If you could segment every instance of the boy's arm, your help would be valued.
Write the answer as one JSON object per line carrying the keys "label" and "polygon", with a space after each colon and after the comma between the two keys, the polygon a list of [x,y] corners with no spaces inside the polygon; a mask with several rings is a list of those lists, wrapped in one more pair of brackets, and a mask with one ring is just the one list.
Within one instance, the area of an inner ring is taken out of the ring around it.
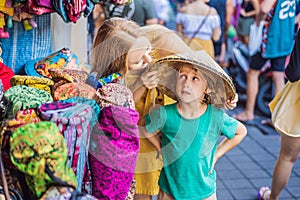
{"label": "boy's arm", "polygon": [[244,137],[245,137],[247,133],[247,129],[246,128],[242,123],[238,121],[238,124],[236,132],[234,137],[231,139],[226,138],[218,145],[215,157],[215,162],[227,152],[240,143]]}
{"label": "boy's arm", "polygon": [[158,134],[160,130],[158,130],[153,133],[149,133],[146,129],[145,127],[141,127],[139,128],[142,133],[149,141],[160,153],[161,149],[161,141],[158,135],[156,134]]}

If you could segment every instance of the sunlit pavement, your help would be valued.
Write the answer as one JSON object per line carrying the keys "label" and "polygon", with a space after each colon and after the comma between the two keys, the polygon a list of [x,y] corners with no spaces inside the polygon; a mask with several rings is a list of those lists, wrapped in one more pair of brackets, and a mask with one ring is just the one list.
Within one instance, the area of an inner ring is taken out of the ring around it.
{"label": "sunlit pavement", "polygon": [[[260,123],[261,119],[266,119],[257,114],[253,123],[247,124],[248,134],[244,140],[236,147],[221,158],[216,165],[217,177],[217,196],[218,200],[229,200],[233,199],[240,200],[252,200],[257,199],[258,187],[271,185],[273,169],[280,149],[280,135],[273,129],[269,127],[263,127]],[[290,179],[286,187],[282,192],[279,199],[300,199],[300,162],[298,158],[291,175]],[[232,111],[228,113],[231,114],[240,112],[243,105]]]}

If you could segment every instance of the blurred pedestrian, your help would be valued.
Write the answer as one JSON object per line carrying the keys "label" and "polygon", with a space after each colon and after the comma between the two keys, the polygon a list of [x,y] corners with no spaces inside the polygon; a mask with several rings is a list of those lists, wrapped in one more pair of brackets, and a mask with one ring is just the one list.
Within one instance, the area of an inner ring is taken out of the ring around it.
{"label": "blurred pedestrian", "polygon": [[227,40],[227,33],[232,21],[233,9],[234,11],[232,0],[209,0],[208,5],[216,9],[220,17],[221,23],[221,36],[219,40],[218,41],[214,41],[214,49],[216,60],[221,66],[222,67],[226,67],[228,64],[228,60],[226,60],[227,46],[226,42]]}
{"label": "blurred pedestrian", "polygon": [[[295,1],[285,0],[264,0],[261,4],[255,22],[258,27],[262,20],[264,24],[262,35],[263,33],[261,47],[259,52],[251,56],[250,67],[247,73],[247,98],[245,111],[242,112],[234,116],[238,120],[246,122],[254,119],[254,113],[256,98],[259,87],[259,83],[258,79],[262,68],[269,59],[271,63],[272,79],[274,83],[274,92],[275,96],[284,86],[284,70],[287,56],[291,53],[293,47],[294,41],[295,6]],[[281,36],[284,32],[284,37]]]}
{"label": "blurred pedestrian", "polygon": [[157,24],[158,22],[158,21],[155,9],[154,4],[152,0],[134,0],[134,10],[135,8],[133,15],[131,19],[136,22],[139,26],[143,26],[153,24]]}
{"label": "blurred pedestrian", "polygon": [[[177,31],[181,34],[188,37],[187,44],[194,50],[198,50],[202,48],[213,58],[215,58],[215,55],[213,41],[218,41],[221,35],[220,18],[216,10],[206,4],[207,0],[194,0],[196,1],[187,2],[186,0],[186,4],[179,9],[176,18],[177,27]],[[192,41],[199,44],[198,49],[190,45]]]}
{"label": "blurred pedestrian", "polygon": [[241,7],[240,14],[238,20],[237,31],[238,35],[238,39],[242,42],[248,46],[249,41],[250,25],[254,22],[256,14],[258,13],[259,8],[259,4],[258,0],[243,0]]}
{"label": "blurred pedestrian", "polygon": [[169,1],[167,0],[153,0],[153,2],[156,13],[158,19],[158,23],[161,25],[165,25],[164,26],[169,22],[171,14],[172,14],[172,9]]}

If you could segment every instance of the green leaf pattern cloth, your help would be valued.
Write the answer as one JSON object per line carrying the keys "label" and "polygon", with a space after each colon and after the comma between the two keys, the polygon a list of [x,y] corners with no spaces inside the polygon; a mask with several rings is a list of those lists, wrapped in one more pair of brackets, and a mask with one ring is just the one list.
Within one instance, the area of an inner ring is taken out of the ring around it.
{"label": "green leaf pattern cloth", "polygon": [[48,102],[53,102],[53,99],[51,95],[47,92],[36,88],[30,87],[23,85],[18,85],[12,87],[5,92],[4,97],[9,101],[10,113],[14,115],[20,110],[23,110],[31,108],[36,108],[40,106],[42,104]]}
{"label": "green leaf pattern cloth", "polygon": [[[10,157],[13,163],[19,170],[25,174],[26,181],[31,190],[36,196],[38,198],[51,186],[56,185],[60,182],[63,182],[69,185],[76,187],[77,183],[75,175],[71,168],[67,166],[68,155],[66,143],[62,135],[59,131],[57,126],[53,122],[43,121],[44,122],[33,123],[22,126],[16,129],[13,133],[10,139]],[[50,173],[45,173],[47,168]]]}

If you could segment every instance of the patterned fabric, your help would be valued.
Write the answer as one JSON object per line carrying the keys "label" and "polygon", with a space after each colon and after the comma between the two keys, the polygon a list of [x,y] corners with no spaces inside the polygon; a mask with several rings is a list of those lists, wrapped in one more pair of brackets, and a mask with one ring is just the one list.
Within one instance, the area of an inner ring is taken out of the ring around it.
{"label": "patterned fabric", "polygon": [[30,108],[32,109],[21,110],[16,113],[16,117],[13,119],[11,119],[7,120],[7,123],[8,127],[15,128],[17,128],[21,126],[29,123],[33,123],[40,122],[41,120],[37,115],[34,109]]}
{"label": "patterned fabric", "polygon": [[60,100],[64,100],[73,97],[77,96],[82,97],[89,99],[93,99],[96,93],[96,90],[92,87],[84,83],[66,83],[66,84],[59,86],[54,92],[54,99],[55,101]]}
{"label": "patterned fabric", "polygon": [[[10,190],[10,194],[13,193],[16,197],[18,194],[22,197],[20,198],[14,198],[17,200],[21,200],[25,198],[25,196],[23,193],[23,192],[20,179],[21,178],[17,176],[20,174],[16,167],[12,164],[9,153],[10,149],[9,143],[11,132],[9,131],[5,131],[3,135],[2,143],[2,147],[1,151],[2,161],[6,178],[8,185],[9,188],[13,190]],[[0,181],[0,185],[3,185],[2,182],[1,178]],[[13,197],[12,200],[14,200]]]}
{"label": "patterned fabric", "polygon": [[77,56],[71,51],[67,48],[64,48],[60,50],[51,54],[44,58],[40,59],[33,60],[26,63],[25,68],[26,74],[29,75],[34,75],[37,73],[43,76],[43,77],[52,78],[51,75],[48,70],[51,68],[64,68],[81,70],[81,64]]}
{"label": "patterned fabric", "polygon": [[97,89],[98,88],[99,88],[103,86],[108,84],[109,83],[115,83],[120,81],[122,77],[123,76],[119,73],[114,73],[108,76],[109,77],[100,78],[98,81]]}
{"label": "patterned fabric", "polygon": [[76,175],[77,180],[78,184],[77,190],[81,191],[83,179],[85,172],[88,153],[88,149],[90,136],[90,132],[91,128],[90,123],[92,116],[93,111],[91,107],[87,104],[75,103],[68,103],[57,102],[53,103],[46,103],[40,106],[38,110],[42,119],[56,123],[58,127],[60,132],[63,134],[66,141],[68,152],[68,166],[72,168]]}
{"label": "patterned fabric", "polygon": [[83,84],[86,80],[88,75],[88,73],[84,71],[71,69],[59,68],[50,68],[49,71],[52,77],[52,79],[55,83],[52,89],[52,91],[55,91],[59,86],[67,83],[78,82],[83,82]]}
{"label": "patterned fabric", "polygon": [[93,112],[92,119],[90,120],[91,126],[91,130],[93,129],[94,125],[98,122],[98,118],[100,113],[100,108],[98,104],[97,104],[95,100],[91,99],[87,99],[82,97],[73,97],[68,99],[59,101],[57,102],[74,103],[81,103],[89,105],[92,108]]}
{"label": "patterned fabric", "polygon": [[14,75],[11,80],[11,84],[12,86],[21,85],[25,85],[31,87],[33,87],[39,89],[44,90],[49,93],[51,94],[51,90],[50,86],[54,85],[54,82],[51,80],[47,78],[42,78],[34,76],[30,76]]}
{"label": "patterned fabric", "polygon": [[109,106],[103,108],[100,113],[99,122],[95,127],[91,136],[90,155],[90,161],[93,180],[93,195],[101,200],[102,198],[109,199],[125,199],[126,196],[132,182],[136,164],[137,156],[139,148],[139,136],[137,123],[139,118],[138,112],[129,108],[114,106]]}
{"label": "patterned fabric", "polygon": [[63,200],[67,199],[86,200],[97,200],[96,198],[92,196],[87,194],[83,194],[73,190],[72,188],[66,187],[50,187],[40,199],[41,200]]}
{"label": "patterned fabric", "polygon": [[103,86],[97,90],[96,95],[96,100],[100,107],[103,108],[109,106],[118,106],[127,107],[135,110],[135,106],[133,98],[132,93],[128,88],[123,85],[116,83],[110,83],[108,84]]}
{"label": "patterned fabric", "polygon": [[5,92],[4,97],[9,101],[10,107],[10,111],[14,116],[19,110],[23,110],[31,108],[36,108],[42,104],[48,102],[53,102],[52,96],[48,93],[46,91],[22,85],[17,85],[19,86],[14,86]]}
{"label": "patterned fabric", "polygon": [[10,147],[11,145],[10,155],[12,162],[19,170],[25,174],[26,181],[31,191],[39,198],[43,192],[45,192],[49,186],[57,184],[56,178],[73,186],[76,187],[77,185],[75,176],[71,169],[66,165],[67,159],[67,150],[63,136],[60,133],[56,125],[51,122],[39,122],[25,125],[20,127],[14,131],[10,139]]}
{"label": "patterned fabric", "polygon": [[[93,130],[93,128],[98,121],[98,119],[100,112],[100,108],[96,101],[92,99],[88,99],[80,97],[74,97],[65,100],[59,101],[57,102],[74,103],[81,103],[89,105],[92,109],[93,110],[92,117],[90,120],[90,130]],[[85,173],[83,182],[82,191],[89,194],[92,194],[92,180],[91,173],[90,169],[89,162],[87,162],[87,168],[86,173]]]}
{"label": "patterned fabric", "polygon": [[88,76],[88,73],[84,71],[72,69],[56,68],[51,68],[50,67],[49,72],[53,80],[56,81],[62,79],[64,79],[68,81],[69,82],[85,82]]}
{"label": "patterned fabric", "polygon": [[134,179],[132,182],[129,190],[126,197],[126,200],[134,200],[134,197],[136,189],[136,182]]}

